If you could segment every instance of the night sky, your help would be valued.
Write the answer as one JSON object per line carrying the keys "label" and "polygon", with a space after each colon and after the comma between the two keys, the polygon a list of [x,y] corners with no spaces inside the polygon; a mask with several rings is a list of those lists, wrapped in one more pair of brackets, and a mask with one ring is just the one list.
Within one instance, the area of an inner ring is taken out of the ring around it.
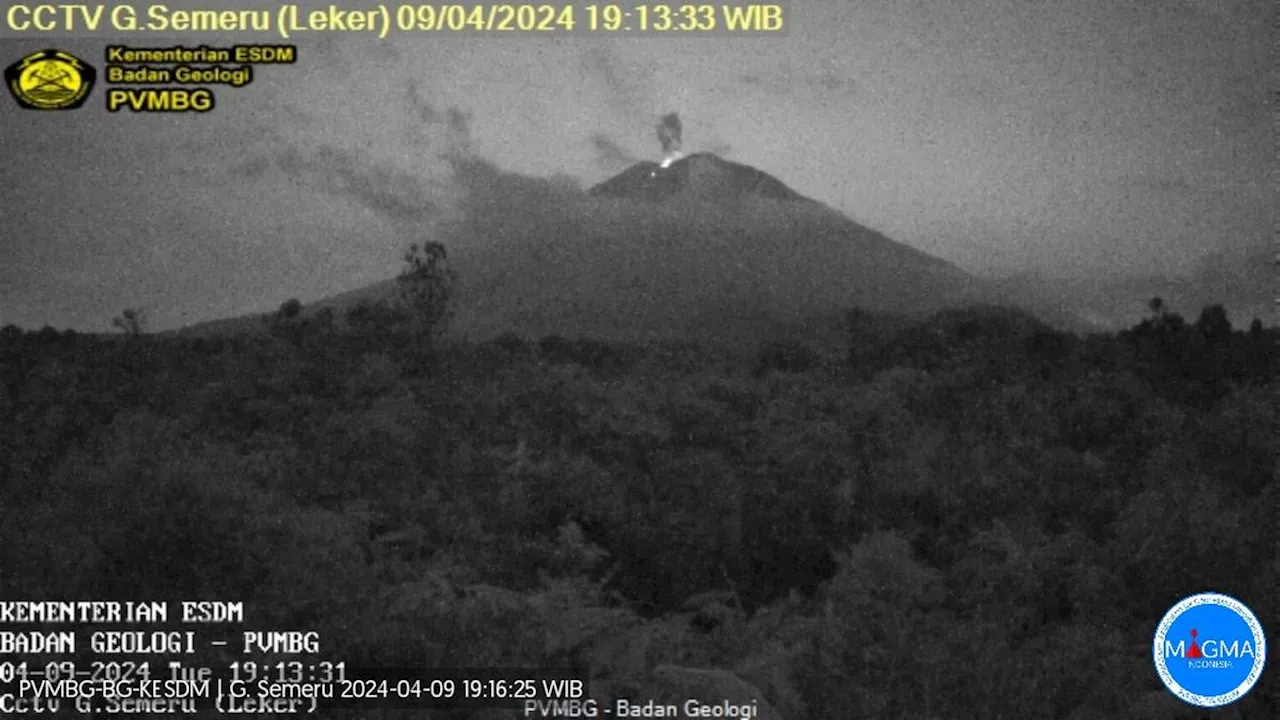
{"label": "night sky", "polygon": [[[213,113],[158,116],[106,112],[101,80],[84,109],[37,114],[0,97],[0,222],[0,323],[103,331],[123,307],[141,306],[155,330],[276,307],[290,296],[310,301],[392,276],[404,245],[429,234],[468,190],[441,155],[465,153],[506,172],[589,186],[640,160],[662,158],[653,123],[666,111],[680,112],[686,151],[708,150],[767,171],[802,192],[897,240],[985,274],[1038,270],[1069,277],[1184,272],[1209,251],[1267,246],[1276,223],[1274,192],[1272,4],[1266,0],[995,0],[967,2],[796,0],[789,11],[790,34],[780,38],[397,37],[393,40],[327,34],[300,41],[296,66],[258,66],[252,86],[218,89]],[[100,67],[105,41],[0,40],[0,65],[29,52],[57,45]]]}

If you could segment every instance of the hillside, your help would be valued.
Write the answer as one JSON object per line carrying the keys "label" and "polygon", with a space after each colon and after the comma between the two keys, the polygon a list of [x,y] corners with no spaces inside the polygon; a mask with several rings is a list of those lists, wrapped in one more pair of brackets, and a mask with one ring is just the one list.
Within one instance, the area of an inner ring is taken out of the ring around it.
{"label": "hillside", "polygon": [[459,323],[484,335],[511,325],[536,333],[591,334],[631,339],[752,335],[856,305],[869,309],[914,314],[936,310],[972,291],[972,279],[953,266],[892,241],[818,204],[752,196],[729,201],[677,194],[656,205],[643,198],[590,196],[576,201],[561,227],[525,234],[482,253],[457,252],[464,283],[459,312]]}
{"label": "hillside", "polygon": [[[450,344],[427,356],[406,332],[368,333],[303,321],[236,338],[94,337],[12,329],[0,334],[0,404],[14,428],[0,437],[0,571],[0,596],[22,598],[235,598],[255,627],[299,628],[320,633],[323,656],[372,676],[380,668],[577,668],[602,708],[621,698],[758,699],[760,719],[937,718],[938,708],[964,708],[965,717],[1161,720],[1196,717],[1160,688],[1148,657],[1153,628],[1173,600],[1207,587],[1241,599],[1271,628],[1280,612],[1274,523],[1280,434],[1280,332],[1192,324],[1167,316],[1118,333],[1079,338],[1053,332],[1025,313],[973,306],[910,322],[861,316],[849,359],[812,362],[786,347],[744,363],[656,346],[553,339]],[[1280,684],[1264,681],[1238,703],[1240,718],[1273,717]],[[214,668],[236,661],[230,650],[201,644],[187,662]],[[325,705],[323,718],[370,718],[365,706],[345,713]],[[448,718],[486,720],[517,715],[457,710]]]}
{"label": "hillside", "polygon": [[1202,258],[1189,273],[1180,277],[1150,276],[1133,276],[1104,279],[1063,279],[1040,274],[1029,274],[1003,279],[992,283],[1005,289],[1010,296],[1035,294],[1054,304],[1071,307],[1100,327],[1115,330],[1130,325],[1146,315],[1149,299],[1161,296],[1166,306],[1193,318],[1204,306],[1218,304],[1225,306],[1234,325],[1245,328],[1255,317],[1271,327],[1280,322],[1274,299],[1280,286],[1273,251],[1260,243],[1255,246],[1209,253]]}
{"label": "hillside", "polygon": [[[552,194],[522,204],[494,199],[467,209],[468,219],[449,231],[450,261],[459,279],[453,331],[476,340],[512,331],[530,337],[554,334],[632,341],[663,340],[753,344],[805,324],[829,327],[850,307],[914,316],[982,297],[983,284],[952,264],[899,243],[797,193],[765,172],[707,154],[696,154],[664,167],[642,162],[585,192]],[[394,282],[387,281],[310,304],[310,313],[327,306],[341,312],[359,303],[394,299]],[[245,324],[236,320],[187,329],[195,334],[220,333]]]}

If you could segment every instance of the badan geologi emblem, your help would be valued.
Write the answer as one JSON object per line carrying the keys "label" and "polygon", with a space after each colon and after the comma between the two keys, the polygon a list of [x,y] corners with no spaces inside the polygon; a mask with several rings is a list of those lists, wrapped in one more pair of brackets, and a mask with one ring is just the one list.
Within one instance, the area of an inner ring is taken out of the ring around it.
{"label": "badan geologi emblem", "polygon": [[32,53],[6,68],[4,74],[6,86],[22,108],[41,110],[66,110],[81,107],[88,97],[96,78],[96,71],[89,65],[71,54],[57,50],[50,49]]}

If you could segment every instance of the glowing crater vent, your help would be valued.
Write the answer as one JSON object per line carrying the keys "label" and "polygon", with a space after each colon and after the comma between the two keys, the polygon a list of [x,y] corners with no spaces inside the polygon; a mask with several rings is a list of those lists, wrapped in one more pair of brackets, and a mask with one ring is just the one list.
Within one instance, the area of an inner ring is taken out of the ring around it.
{"label": "glowing crater vent", "polygon": [[807,200],[775,178],[755,168],[725,160],[711,153],[696,153],[674,158],[666,168],[654,162],[641,162],[589,190],[591,195],[652,200],[683,196],[723,200],[757,197],[797,201]]}

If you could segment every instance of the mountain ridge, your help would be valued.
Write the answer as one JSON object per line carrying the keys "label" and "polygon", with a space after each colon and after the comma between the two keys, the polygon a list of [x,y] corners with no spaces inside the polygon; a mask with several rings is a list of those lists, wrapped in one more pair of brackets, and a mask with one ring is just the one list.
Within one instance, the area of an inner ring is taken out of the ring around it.
{"label": "mountain ridge", "polygon": [[[945,308],[993,300],[988,284],[952,263],[893,240],[822,203],[803,196],[763,170],[697,152],[669,163],[640,162],[584,192],[540,196],[530,202],[489,197],[445,238],[458,279],[452,332],[476,341],[511,332],[527,336],[558,335],[634,341],[695,341],[716,344],[759,344],[802,326],[830,326],[850,308],[920,317]],[[394,278],[311,302],[307,314],[327,307],[339,313],[361,303],[393,301],[396,291]],[[220,332],[237,326],[234,319],[188,328],[186,332]]]}
{"label": "mountain ridge", "polygon": [[666,165],[645,161],[635,164],[618,174],[596,185],[587,192],[590,196],[625,197],[652,200],[664,199],[683,194],[722,199],[749,195],[784,200],[815,202],[793,190],[772,175],[753,167],[724,159],[712,153],[703,152],[681,157]]}

